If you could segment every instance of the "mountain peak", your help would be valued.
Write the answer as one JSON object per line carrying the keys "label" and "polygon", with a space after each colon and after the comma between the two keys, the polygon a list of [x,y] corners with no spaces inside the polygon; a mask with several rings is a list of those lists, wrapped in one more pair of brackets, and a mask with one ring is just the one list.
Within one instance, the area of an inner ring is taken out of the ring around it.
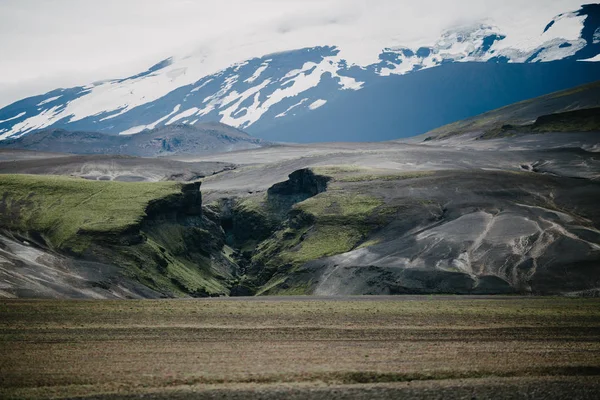
{"label": "mountain peak", "polygon": [[208,121],[218,121],[238,128],[255,130],[259,127],[274,126],[303,114],[323,112],[339,98],[348,96],[386,77],[406,74],[447,64],[460,62],[531,63],[557,61],[596,60],[600,53],[600,5],[589,4],[576,11],[559,14],[539,29],[540,35],[517,40],[489,21],[472,23],[445,30],[432,45],[415,48],[382,46],[377,62],[369,65],[359,65],[344,57],[344,49],[333,44],[278,52],[237,62],[227,67],[218,67],[209,51],[204,49],[186,57],[173,57],[162,60],[145,71],[127,78],[100,82],[86,86],[55,90],[44,95],[21,100],[0,110],[0,140],[19,136],[50,127],[129,135],[163,126],[176,124],[195,125]]}

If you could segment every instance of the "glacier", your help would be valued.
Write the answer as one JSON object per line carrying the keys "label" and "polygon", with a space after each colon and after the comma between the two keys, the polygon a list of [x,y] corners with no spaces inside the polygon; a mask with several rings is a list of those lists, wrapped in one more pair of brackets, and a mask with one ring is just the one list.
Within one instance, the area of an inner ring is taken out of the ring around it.
{"label": "glacier", "polygon": [[451,63],[532,63],[566,61],[597,61],[600,53],[599,28],[600,5],[588,5],[577,11],[560,14],[539,30],[540,35],[517,41],[513,40],[490,21],[447,29],[433,45],[418,48],[398,47],[382,48],[376,63],[361,66],[343,58],[343,47],[327,45],[263,55],[219,69],[204,52],[196,52],[184,57],[174,57],[161,61],[143,72],[127,78],[98,82],[85,86],[55,90],[16,102],[0,110],[0,140],[18,137],[44,128],[58,128],[96,131],[114,134],[133,134],[174,123],[193,124],[211,121],[217,121],[251,132],[261,132],[261,127],[304,114],[323,110],[340,98],[393,76],[403,76]]}

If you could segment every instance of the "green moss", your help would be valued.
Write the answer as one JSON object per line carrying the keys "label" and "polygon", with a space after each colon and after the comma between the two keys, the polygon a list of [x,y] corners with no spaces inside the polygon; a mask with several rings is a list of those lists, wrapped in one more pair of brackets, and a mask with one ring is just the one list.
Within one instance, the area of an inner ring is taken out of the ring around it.
{"label": "green moss", "polygon": [[387,181],[418,178],[432,175],[434,171],[397,171],[386,169],[373,168],[350,165],[340,165],[336,166],[320,166],[312,168],[313,172],[317,174],[328,176],[337,182],[348,182]]}
{"label": "green moss", "polygon": [[291,282],[292,279],[288,276],[276,275],[255,294],[258,296],[303,296],[311,294],[313,282],[312,280],[296,282]]}
{"label": "green moss", "polygon": [[275,291],[277,287],[283,284],[289,278],[285,276],[277,276],[275,277],[274,277],[261,288],[256,294],[258,296],[266,295],[270,295],[272,291]]}
{"label": "green moss", "polygon": [[376,222],[370,220],[377,209],[383,205],[383,201],[375,197],[340,190],[324,192],[294,206],[295,217],[290,220],[285,228],[280,230],[260,244],[251,262],[260,268],[258,282],[265,285],[259,293],[271,293],[271,289],[275,286],[279,288],[286,285],[279,281],[273,276],[285,276],[306,262],[351,251],[374,229],[378,226]]}
{"label": "green moss", "polygon": [[224,256],[229,262],[234,263],[235,263],[234,256],[233,258],[235,250],[229,246],[227,245],[225,245],[222,252]]}
{"label": "green moss", "polygon": [[383,204],[382,200],[375,197],[343,191],[329,191],[308,199],[296,205],[295,208],[304,212],[312,215],[320,220],[335,219],[343,225],[354,222],[359,219],[363,219],[375,210],[375,209]]}
{"label": "green moss", "polygon": [[600,131],[600,116],[596,117],[582,118],[576,120],[572,120],[549,122],[533,128],[533,131],[537,133],[562,132],[595,132]]}
{"label": "green moss", "polygon": [[358,228],[350,226],[336,225],[318,225],[304,241],[303,240],[296,250],[288,252],[285,255],[291,262],[301,264],[313,260],[344,253],[353,249],[362,238],[362,234]]}
{"label": "green moss", "polygon": [[340,174],[348,173],[361,172],[369,169],[365,167],[354,165],[327,165],[323,166],[316,166],[311,168],[314,173],[319,175],[334,176]]}
{"label": "green moss", "polygon": [[24,232],[35,231],[44,235],[54,247],[61,249],[68,248],[81,251],[89,244],[89,238],[82,237],[78,232],[114,234],[124,231],[140,222],[144,216],[148,202],[181,192],[181,184],[170,182],[148,183],[131,183],[104,181],[92,181],[67,177],[20,175],[1,175],[0,180],[0,224],[6,228]]}
{"label": "green moss", "polygon": [[251,196],[239,199],[236,204],[236,210],[240,212],[253,213],[265,214],[265,211],[268,206],[267,203],[266,194],[262,194],[257,196]]}
{"label": "green moss", "polygon": [[372,239],[367,241],[366,241],[359,246],[360,249],[369,247],[374,246],[381,243],[383,241],[380,239]]}
{"label": "green moss", "polygon": [[362,175],[354,175],[337,178],[336,181],[343,182],[354,182],[377,181],[392,181],[408,179],[412,179],[424,177],[433,175],[435,173],[432,171],[417,171],[413,172],[403,172],[395,174],[390,174],[376,175],[372,174]]}
{"label": "green moss", "polygon": [[226,230],[227,240],[227,244],[243,252],[253,252],[258,244],[270,236],[279,224],[277,210],[272,210],[272,206],[267,200],[266,194],[260,194],[247,197],[233,199],[233,201],[221,204],[222,210],[227,212],[230,217],[230,225]]}
{"label": "green moss", "polygon": [[174,255],[186,254],[186,249],[185,242],[182,237],[181,226],[174,224],[164,224],[161,224],[159,228],[150,230],[150,232],[147,232],[152,240],[157,243],[160,243],[163,248],[169,249],[169,252]]}
{"label": "green moss", "polygon": [[272,270],[272,273],[265,271],[261,271],[270,276],[280,267],[291,263],[295,260],[292,254],[302,241],[302,239],[311,228],[305,227],[297,229],[288,229],[279,231],[270,238],[262,242],[257,248],[255,254],[252,259],[254,263],[261,264],[267,267],[267,270]]}
{"label": "green moss", "polygon": [[148,204],[161,200],[168,200],[181,194],[182,184],[170,182],[150,183],[134,183],[94,181],[64,177],[17,175],[0,175],[0,227],[26,235],[34,232],[43,236],[49,246],[61,251],[68,250],[88,259],[118,266],[122,274],[166,295],[173,296],[195,295],[202,296],[228,293],[225,281],[228,276],[226,269],[212,266],[227,263],[225,255],[219,260],[220,241],[213,233],[194,225],[190,226],[166,219],[144,221]]}
{"label": "green moss", "polygon": [[147,244],[152,247],[152,254],[157,255],[159,259],[154,262],[159,266],[160,272],[169,278],[170,284],[175,286],[184,293],[196,295],[223,295],[228,293],[224,279],[233,278],[230,274],[224,271],[213,268],[213,264],[217,262],[216,255],[222,253],[223,262],[235,263],[231,258],[231,248],[222,248],[222,242],[216,243],[212,233],[201,228],[182,225],[174,223],[163,222],[157,225],[146,226],[145,231],[148,237]]}
{"label": "green moss", "polygon": [[270,293],[270,295],[289,296],[305,296],[311,294],[312,284],[312,280],[308,280],[310,281],[295,284],[290,286],[284,283],[281,288],[275,287]]}
{"label": "green moss", "polygon": [[210,259],[203,262],[195,261],[173,255],[161,244],[149,238],[143,244],[121,248],[112,248],[110,256],[122,269],[127,276],[138,281],[155,290],[176,297],[192,295],[202,296],[219,295],[224,295],[228,293],[223,281],[217,280],[210,270]]}
{"label": "green moss", "polygon": [[172,260],[172,261],[167,268],[168,276],[175,280],[185,288],[185,292],[190,293],[195,293],[211,295],[226,294],[228,291],[224,284],[218,281],[204,271],[200,269],[195,265],[190,265],[190,263],[185,263],[179,260]]}

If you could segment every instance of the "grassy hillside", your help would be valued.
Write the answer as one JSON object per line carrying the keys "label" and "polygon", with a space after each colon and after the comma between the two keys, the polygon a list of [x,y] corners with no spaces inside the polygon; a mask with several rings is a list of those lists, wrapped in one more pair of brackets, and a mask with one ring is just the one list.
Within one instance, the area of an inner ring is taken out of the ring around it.
{"label": "grassy hillside", "polygon": [[[158,292],[170,296],[192,295],[199,296],[227,293],[225,281],[231,278],[230,265],[221,254],[223,244],[220,227],[201,213],[201,199],[198,186],[169,182],[147,183],[130,183],[107,181],[91,181],[66,177],[19,175],[0,175],[0,229],[10,235],[63,254],[69,254],[78,259],[118,266],[125,277],[133,279]],[[118,282],[103,283],[107,289]]]}
{"label": "grassy hillside", "polygon": [[[313,167],[303,181],[305,185],[310,186],[310,176],[325,178],[329,181],[327,190],[292,205],[288,217],[270,237],[258,244],[251,258],[250,275],[258,289],[258,294],[266,295],[301,295],[311,293],[313,288],[309,278],[299,285],[288,278],[305,263],[323,258],[348,252],[359,247],[374,244],[370,240],[373,234],[394,219],[399,208],[405,206],[400,204],[391,204],[382,197],[377,188],[382,183],[393,185],[395,181],[410,180],[433,175],[432,171],[406,172],[364,167],[353,165],[339,165]],[[257,215],[277,214],[276,206],[289,203],[289,199],[298,200],[297,193],[291,193],[281,196],[270,193],[266,201],[254,202]],[[295,187],[296,191],[311,190],[306,187]],[[241,202],[246,205],[250,201],[246,199]]]}
{"label": "grassy hillside", "polygon": [[[38,256],[27,259],[34,267],[25,266],[21,254],[31,253],[35,245],[75,259],[119,267],[125,276],[165,296],[182,296],[302,294],[332,295],[429,293],[478,294],[518,293],[587,295],[597,293],[600,284],[597,198],[600,194],[595,153],[574,150],[548,151],[472,151],[433,146],[385,143],[364,145],[332,145],[307,156],[304,148],[293,147],[294,158],[260,165],[254,164],[209,177],[201,183],[208,206],[202,206],[198,184],[91,182],[82,179],[0,175],[0,247],[15,256],[13,266],[0,262],[0,274],[12,275],[21,266],[22,281],[12,285],[10,294],[34,297],[38,294],[28,286],[32,272],[49,285],[54,285]],[[280,160],[282,146],[249,154],[241,153],[231,156],[254,163],[257,156]],[[84,290],[88,281],[110,288],[120,282],[82,276]],[[536,135],[528,146],[538,148],[546,138]],[[548,120],[544,124],[564,123],[561,118]],[[73,276],[80,270],[67,267]]]}
{"label": "grassy hillside", "polygon": [[[588,115],[571,114],[579,110],[598,109],[600,105],[600,81],[570,89],[554,93],[520,102],[488,112],[480,115],[443,126],[418,137],[421,140],[427,140],[442,139],[467,133],[476,132],[482,134],[484,138],[503,136],[507,132],[535,133],[552,132],[582,132],[598,130],[598,120]],[[547,120],[557,120],[552,114],[564,114],[569,118],[568,123],[550,125]],[[542,116],[543,126],[536,126],[536,121]],[[514,128],[526,127],[528,129],[516,129]]]}
{"label": "grassy hillside", "polygon": [[58,249],[83,250],[85,245],[89,244],[82,232],[97,234],[117,234],[138,225],[146,214],[145,210],[151,201],[180,193],[182,185],[174,182],[144,183],[129,183],[106,181],[95,181],[59,176],[9,175],[3,175],[0,180],[0,225],[5,228],[24,232],[35,231],[42,234],[52,246]]}

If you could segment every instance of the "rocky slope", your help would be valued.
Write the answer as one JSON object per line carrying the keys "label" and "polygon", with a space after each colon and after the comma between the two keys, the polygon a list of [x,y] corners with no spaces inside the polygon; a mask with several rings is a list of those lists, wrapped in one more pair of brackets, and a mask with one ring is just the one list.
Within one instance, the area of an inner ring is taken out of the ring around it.
{"label": "rocky slope", "polygon": [[236,169],[234,164],[220,162],[195,162],[185,163],[163,158],[153,159],[124,156],[96,155],[81,156],[56,153],[43,153],[15,150],[0,151],[0,174],[60,175],[84,178],[90,180],[135,182],[146,181],[152,182],[167,181],[194,181],[227,170]]}
{"label": "rocky slope", "polygon": [[[2,251],[0,262],[4,283],[0,290],[2,296],[50,297],[173,296],[308,294],[339,295],[423,293],[488,294],[500,293],[597,295],[600,291],[600,216],[597,205],[600,199],[599,131],[587,129],[596,114],[577,110],[547,117],[545,113],[588,105],[596,101],[594,85],[493,112],[490,128],[527,120],[531,128],[568,126],[572,132],[516,133],[483,140],[481,129],[440,140],[422,138],[409,142],[284,145],[198,157],[182,157],[183,161],[156,160],[156,171],[199,163],[235,163],[237,167],[202,178],[202,201],[197,186],[166,182],[144,183],[104,182],[46,176],[8,175],[0,176]],[[72,166],[61,170],[62,159],[53,154],[46,159],[18,161],[53,165],[52,174],[74,170]],[[471,129],[473,120],[455,124]]]}
{"label": "rocky slope", "polygon": [[421,136],[409,139],[409,142],[448,140],[454,136],[463,136],[462,141],[468,136],[475,138],[488,139],[501,136],[512,136],[523,133],[572,132],[600,132],[600,80],[592,83],[520,102],[470,118],[437,128]]}
{"label": "rocky slope", "polygon": [[0,181],[0,254],[0,297],[16,297],[57,298],[63,297],[106,298],[197,296],[226,295],[236,267],[223,252],[224,235],[216,215],[202,208],[200,184],[96,182],[72,178],[23,175],[3,175]]}
{"label": "rocky slope", "polygon": [[[600,197],[600,166],[595,153],[581,149],[596,142],[594,134],[579,134],[580,149],[567,148],[574,141],[565,141],[565,134],[549,134],[519,144],[520,150],[497,147],[477,149],[425,144],[336,144],[311,146],[312,154],[306,155],[300,146],[283,146],[261,149],[262,164],[256,164],[255,150],[228,154],[242,164],[237,170],[223,172],[203,179],[204,217],[180,218],[160,207],[169,217],[143,218],[132,237],[125,228],[112,235],[87,233],[86,229],[71,231],[76,243],[90,243],[91,251],[75,252],[46,238],[42,243],[30,232],[45,231],[39,227],[27,225],[37,220],[21,209],[30,203],[29,193],[38,193],[40,182],[35,182],[35,190],[25,187],[15,199],[15,188],[3,186],[4,274],[19,268],[19,279],[3,292],[35,297],[44,291],[19,291],[28,276],[51,276],[42,266],[51,257],[62,257],[60,265],[72,274],[81,269],[80,262],[100,263],[106,271],[85,279],[93,281],[101,275],[123,277],[123,267],[129,280],[109,278],[113,285],[120,281],[131,291],[135,282],[163,295],[252,294],[321,294],[325,295],[415,293],[518,293],[551,294],[593,291],[599,287],[600,219],[596,205]],[[168,262],[166,271],[178,271],[180,258],[187,269],[180,274],[195,283],[199,278],[191,271],[213,271],[220,279],[211,278],[187,289],[173,283],[164,283],[161,259]],[[118,213],[126,198],[121,195],[112,202],[102,201],[102,211],[109,214]],[[42,249],[27,258],[21,254],[32,244]],[[42,196],[49,208],[61,214],[52,197]],[[65,288],[78,287],[72,280],[66,282],[45,279]],[[130,238],[147,238],[141,243],[129,243]],[[75,296],[70,290],[62,289],[61,296]],[[24,219],[27,229],[13,223]],[[497,140],[515,144],[512,137]],[[115,184],[119,182],[89,182],[93,184]],[[78,226],[89,217],[72,222]]]}
{"label": "rocky slope", "polygon": [[141,157],[156,157],[190,155],[201,155],[256,148],[266,144],[259,139],[254,138],[244,132],[220,123],[206,123],[195,126],[177,124],[150,130],[134,135],[122,135],[118,136],[95,132],[69,131],[58,129],[43,130],[19,138],[0,141],[0,147],[10,149],[21,149],[48,152],[56,152],[80,154],[125,155]]}
{"label": "rocky slope", "polygon": [[219,210],[225,197],[230,199],[227,207],[234,213],[228,233],[231,245],[242,249],[239,260],[246,265],[246,289],[262,294],[311,294],[332,295],[422,293],[520,293],[551,294],[598,289],[600,272],[596,266],[600,256],[599,216],[594,205],[600,198],[600,165],[594,153],[578,150],[543,148],[543,140],[528,143],[529,150],[481,149],[477,152],[446,147],[374,144],[367,148],[356,147],[324,148],[321,154],[278,161],[258,167],[242,168],[234,174],[219,174],[205,181],[206,198]]}

